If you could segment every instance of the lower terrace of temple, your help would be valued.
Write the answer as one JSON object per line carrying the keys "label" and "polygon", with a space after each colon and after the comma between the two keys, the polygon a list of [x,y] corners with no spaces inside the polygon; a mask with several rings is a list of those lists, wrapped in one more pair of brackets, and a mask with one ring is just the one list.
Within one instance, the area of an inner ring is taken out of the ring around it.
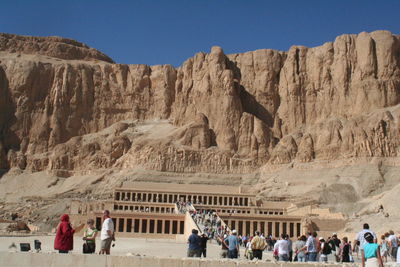
{"label": "lower terrace of temple", "polygon": [[[118,236],[182,239],[190,233],[191,229],[200,227],[192,220],[188,210],[184,215],[177,207],[176,202],[189,203],[192,211],[207,212],[215,212],[224,226],[230,229],[236,229],[240,235],[252,235],[257,230],[265,234],[277,237],[282,233],[294,237],[304,233],[303,217],[288,214],[287,209],[291,203],[280,201],[263,201],[256,200],[256,195],[246,192],[242,192],[242,188],[230,186],[193,185],[153,183],[132,183],[114,190],[113,199],[102,202],[88,202],[74,201],[71,205],[72,218],[82,223],[88,218],[95,219],[97,229],[101,227],[102,219],[101,211],[109,208]],[[203,228],[198,230],[202,232]]]}

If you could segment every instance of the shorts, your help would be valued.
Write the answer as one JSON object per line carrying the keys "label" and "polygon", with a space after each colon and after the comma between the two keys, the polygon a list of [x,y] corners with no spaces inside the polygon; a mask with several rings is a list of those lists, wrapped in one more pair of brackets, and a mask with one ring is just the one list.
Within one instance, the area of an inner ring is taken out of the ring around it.
{"label": "shorts", "polygon": [[110,250],[112,239],[113,238],[106,238],[108,239],[101,240],[101,249],[104,250]]}

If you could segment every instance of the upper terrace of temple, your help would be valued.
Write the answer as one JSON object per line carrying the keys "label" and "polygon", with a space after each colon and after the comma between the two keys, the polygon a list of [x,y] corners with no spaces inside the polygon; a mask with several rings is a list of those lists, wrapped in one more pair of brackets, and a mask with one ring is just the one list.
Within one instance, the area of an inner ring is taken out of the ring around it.
{"label": "upper terrace of temple", "polygon": [[242,193],[241,187],[213,185],[172,184],[162,183],[137,183],[124,184],[124,187],[114,189],[114,201],[137,202],[170,203],[175,203],[179,201],[190,202],[194,204],[225,206],[253,206],[256,204],[255,195],[247,193]]}

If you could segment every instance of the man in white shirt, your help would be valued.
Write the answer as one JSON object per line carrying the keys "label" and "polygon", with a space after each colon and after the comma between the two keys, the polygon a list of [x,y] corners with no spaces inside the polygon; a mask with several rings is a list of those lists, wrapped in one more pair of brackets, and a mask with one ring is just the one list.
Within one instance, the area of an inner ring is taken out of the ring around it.
{"label": "man in white shirt", "polygon": [[283,261],[287,262],[289,259],[289,243],[285,238],[287,237],[283,234],[282,234],[280,239],[276,242],[274,246],[274,250],[277,250],[278,252],[279,261]]}
{"label": "man in white shirt", "polygon": [[[363,230],[358,233],[355,241],[354,242],[355,245],[358,241],[359,242],[359,246],[360,250],[363,250],[363,247],[367,242],[364,237],[365,233],[368,232],[372,234],[374,239],[374,243],[377,243],[377,238],[375,233],[371,230],[369,230],[369,226],[366,222],[363,226]],[[354,253],[355,246],[353,247],[353,251]]]}
{"label": "man in white shirt", "polygon": [[106,209],[103,213],[103,222],[101,232],[101,249],[100,254],[105,254],[109,255],[110,253],[111,241],[115,241],[114,232],[114,224],[111,218],[110,217],[110,212]]}
{"label": "man in white shirt", "polygon": [[398,248],[398,239],[396,235],[395,236],[394,231],[390,230],[389,233],[390,234],[388,238],[389,243],[389,247],[390,255],[393,261],[397,260],[396,259]]}

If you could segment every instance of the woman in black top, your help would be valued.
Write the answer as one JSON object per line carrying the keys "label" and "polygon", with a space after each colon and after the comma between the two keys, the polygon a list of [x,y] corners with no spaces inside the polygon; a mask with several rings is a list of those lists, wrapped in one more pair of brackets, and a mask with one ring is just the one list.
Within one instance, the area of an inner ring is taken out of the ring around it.
{"label": "woman in black top", "polygon": [[350,262],[350,254],[351,248],[349,242],[348,244],[348,239],[347,237],[343,237],[343,242],[341,250],[341,256],[342,262]]}

